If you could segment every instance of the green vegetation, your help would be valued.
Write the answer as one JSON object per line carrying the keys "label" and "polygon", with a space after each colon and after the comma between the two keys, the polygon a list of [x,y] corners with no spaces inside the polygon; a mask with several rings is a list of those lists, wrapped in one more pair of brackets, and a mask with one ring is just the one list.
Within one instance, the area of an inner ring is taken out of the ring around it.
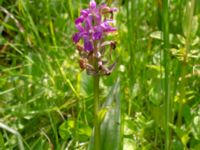
{"label": "green vegetation", "polygon": [[100,88],[96,90],[102,105],[99,114],[99,119],[95,120],[93,96],[93,78],[79,68],[79,56],[71,37],[76,31],[74,23],[74,19],[78,17],[81,9],[88,6],[89,0],[0,0],[0,150],[24,149],[29,150],[44,150],[51,149],[59,150],[70,149],[83,150],[88,148],[92,149],[94,145],[93,127],[95,121],[101,123],[100,132],[102,149],[107,150],[144,150],[200,150],[200,0],[97,0],[98,3],[105,2],[109,5],[117,7],[119,11],[114,16],[118,30],[117,34],[109,38],[115,39],[117,43],[112,60],[117,59],[117,65],[111,75],[101,77],[99,82]]}

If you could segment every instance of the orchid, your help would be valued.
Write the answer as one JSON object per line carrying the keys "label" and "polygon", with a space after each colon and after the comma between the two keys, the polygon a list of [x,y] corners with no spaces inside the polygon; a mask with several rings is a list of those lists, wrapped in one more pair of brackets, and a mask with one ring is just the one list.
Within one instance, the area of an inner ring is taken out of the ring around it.
{"label": "orchid", "polygon": [[73,41],[76,45],[77,50],[78,50],[81,57],[79,61],[80,68],[85,69],[89,75],[93,75],[94,79],[94,114],[95,118],[94,125],[94,150],[101,150],[100,126],[99,109],[100,111],[99,90],[99,85],[100,75],[110,75],[114,68],[115,68],[116,62],[112,63],[114,64],[105,65],[111,61],[111,59],[105,60],[104,58],[106,54],[105,52],[108,46],[110,47],[110,55],[112,50],[116,48],[116,41],[107,41],[106,38],[109,34],[115,32],[117,29],[113,26],[114,22],[113,17],[113,13],[118,10],[115,8],[111,8],[104,4],[98,6],[94,0],[91,0],[89,4],[89,8],[81,10],[80,15],[75,21],[75,25],[78,32],[74,33],[72,37]]}
{"label": "orchid", "polygon": [[[104,49],[106,45],[110,45],[111,48],[116,47],[112,45],[114,44],[115,46],[116,42],[112,41],[105,41],[106,36],[107,36],[111,33],[116,31],[117,29],[111,25],[115,24],[114,23],[113,17],[113,13],[117,11],[117,9],[115,8],[111,8],[104,4],[97,6],[96,2],[93,0],[89,2],[89,8],[81,10],[80,15],[76,20],[75,18],[75,25],[78,32],[74,33],[72,38],[74,43],[76,44],[78,50],[79,50],[81,57],[80,62],[81,66],[85,66],[85,68],[81,67],[82,69],[86,69],[88,73],[92,74],[99,73],[107,75],[111,73],[115,65],[116,64],[113,64],[107,68],[103,65],[106,65],[102,62],[101,58],[103,57],[104,53]],[[91,54],[98,57],[99,70],[95,70],[95,68],[92,68],[93,64],[90,64],[91,60],[92,59]],[[83,65],[82,62],[87,62],[87,63]],[[87,58],[87,61],[83,61],[81,60],[86,60]]]}
{"label": "orchid", "polygon": [[104,4],[98,7],[97,8],[96,3],[95,1],[91,1],[89,7],[90,8],[84,9],[81,12],[80,18],[79,16],[75,21],[76,28],[78,29],[78,32],[73,35],[73,39],[74,43],[78,43],[80,39],[83,39],[84,43],[84,50],[87,51],[93,51],[94,49],[94,43],[96,40],[100,40],[103,39],[106,34],[110,32],[116,31],[116,28],[113,27],[109,24],[111,24],[115,21],[112,20],[112,16],[110,19],[105,18],[104,19],[102,15],[104,15],[108,13],[112,13],[111,14],[117,10],[116,8],[110,8]]}

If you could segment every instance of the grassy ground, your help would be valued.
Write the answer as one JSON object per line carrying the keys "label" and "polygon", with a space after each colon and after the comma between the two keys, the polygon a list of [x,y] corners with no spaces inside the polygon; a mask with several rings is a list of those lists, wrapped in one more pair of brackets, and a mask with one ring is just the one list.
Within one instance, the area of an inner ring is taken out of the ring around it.
{"label": "grassy ground", "polygon": [[[106,0],[107,4],[117,7],[119,11],[115,17],[118,30],[118,34],[112,38],[118,41],[115,56],[119,61],[112,75],[100,78],[100,98],[104,108],[101,113],[108,113],[107,119],[102,115],[103,132],[102,137],[105,141],[105,148],[110,150],[115,148],[129,150],[151,149],[196,150],[200,150],[200,26],[200,0],[171,0],[169,4],[167,0]],[[57,150],[72,149],[87,149],[92,132],[94,119],[93,112],[93,85],[92,78],[79,68],[78,61],[79,57],[71,38],[72,34],[76,32],[74,25],[74,19],[78,16],[81,8],[87,8],[89,0],[0,0],[0,128],[0,149],[40,150],[53,149]],[[112,145],[111,137],[119,137],[118,144]],[[112,130],[113,126],[112,121],[119,124],[117,130]],[[118,122],[112,118],[119,118]]]}

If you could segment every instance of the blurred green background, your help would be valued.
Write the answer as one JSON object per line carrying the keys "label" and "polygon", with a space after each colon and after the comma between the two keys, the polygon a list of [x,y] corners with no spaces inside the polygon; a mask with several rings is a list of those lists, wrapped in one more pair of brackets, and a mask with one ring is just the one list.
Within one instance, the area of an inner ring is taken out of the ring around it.
{"label": "blurred green background", "polygon": [[[88,7],[89,0],[0,0],[0,150],[14,149],[43,150],[86,149],[92,132],[93,122],[93,87],[92,78],[79,68],[79,56],[71,39],[76,30],[74,26],[74,21],[79,15],[81,9]],[[109,95],[114,95],[120,102],[118,109],[120,113],[120,149],[131,150],[162,150],[165,146],[165,130],[164,121],[165,117],[164,96],[165,64],[167,63],[169,82],[169,98],[171,102],[170,113],[170,148],[174,150],[200,150],[200,144],[200,26],[200,0],[196,0],[193,8],[190,4],[195,0],[171,0],[168,8],[169,14],[169,37],[168,62],[164,61],[164,41],[162,37],[163,32],[163,0],[97,0],[99,4],[106,3],[119,9],[115,16],[118,33],[113,37],[118,43],[115,53],[118,63],[112,74],[101,78],[100,87],[100,98],[103,103]],[[117,96],[112,93],[113,87],[118,89]]]}

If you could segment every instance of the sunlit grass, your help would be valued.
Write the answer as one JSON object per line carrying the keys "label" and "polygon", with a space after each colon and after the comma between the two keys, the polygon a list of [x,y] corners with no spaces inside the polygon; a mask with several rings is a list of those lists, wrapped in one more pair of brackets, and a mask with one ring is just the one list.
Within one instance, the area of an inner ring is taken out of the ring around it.
{"label": "sunlit grass", "polygon": [[[182,1],[170,1],[169,6],[167,0],[158,0],[154,1],[142,0],[127,1],[121,0],[110,0],[106,1],[120,10],[115,17],[118,32],[114,37],[117,41],[117,47],[115,53],[118,62],[116,68],[110,76],[102,77],[100,81],[100,100],[103,105],[102,118],[103,134],[107,139],[112,138],[106,131],[113,131],[109,134],[120,136],[120,140],[116,139],[120,145],[120,149],[130,150],[151,149],[161,150],[166,148],[176,150],[189,149],[200,150],[200,119],[199,115],[200,79],[199,69],[200,61],[200,5],[198,0]],[[75,29],[73,22],[82,8],[86,8],[89,1],[83,0],[76,1],[70,0],[37,0],[29,1],[19,0],[15,1],[0,0],[0,101],[0,149],[46,149],[87,149],[92,136],[94,119],[93,106],[93,79],[79,68],[78,61],[79,57],[72,42],[71,37]],[[116,122],[116,126],[112,128],[107,125]],[[105,147],[110,147],[109,142],[105,142]]]}

